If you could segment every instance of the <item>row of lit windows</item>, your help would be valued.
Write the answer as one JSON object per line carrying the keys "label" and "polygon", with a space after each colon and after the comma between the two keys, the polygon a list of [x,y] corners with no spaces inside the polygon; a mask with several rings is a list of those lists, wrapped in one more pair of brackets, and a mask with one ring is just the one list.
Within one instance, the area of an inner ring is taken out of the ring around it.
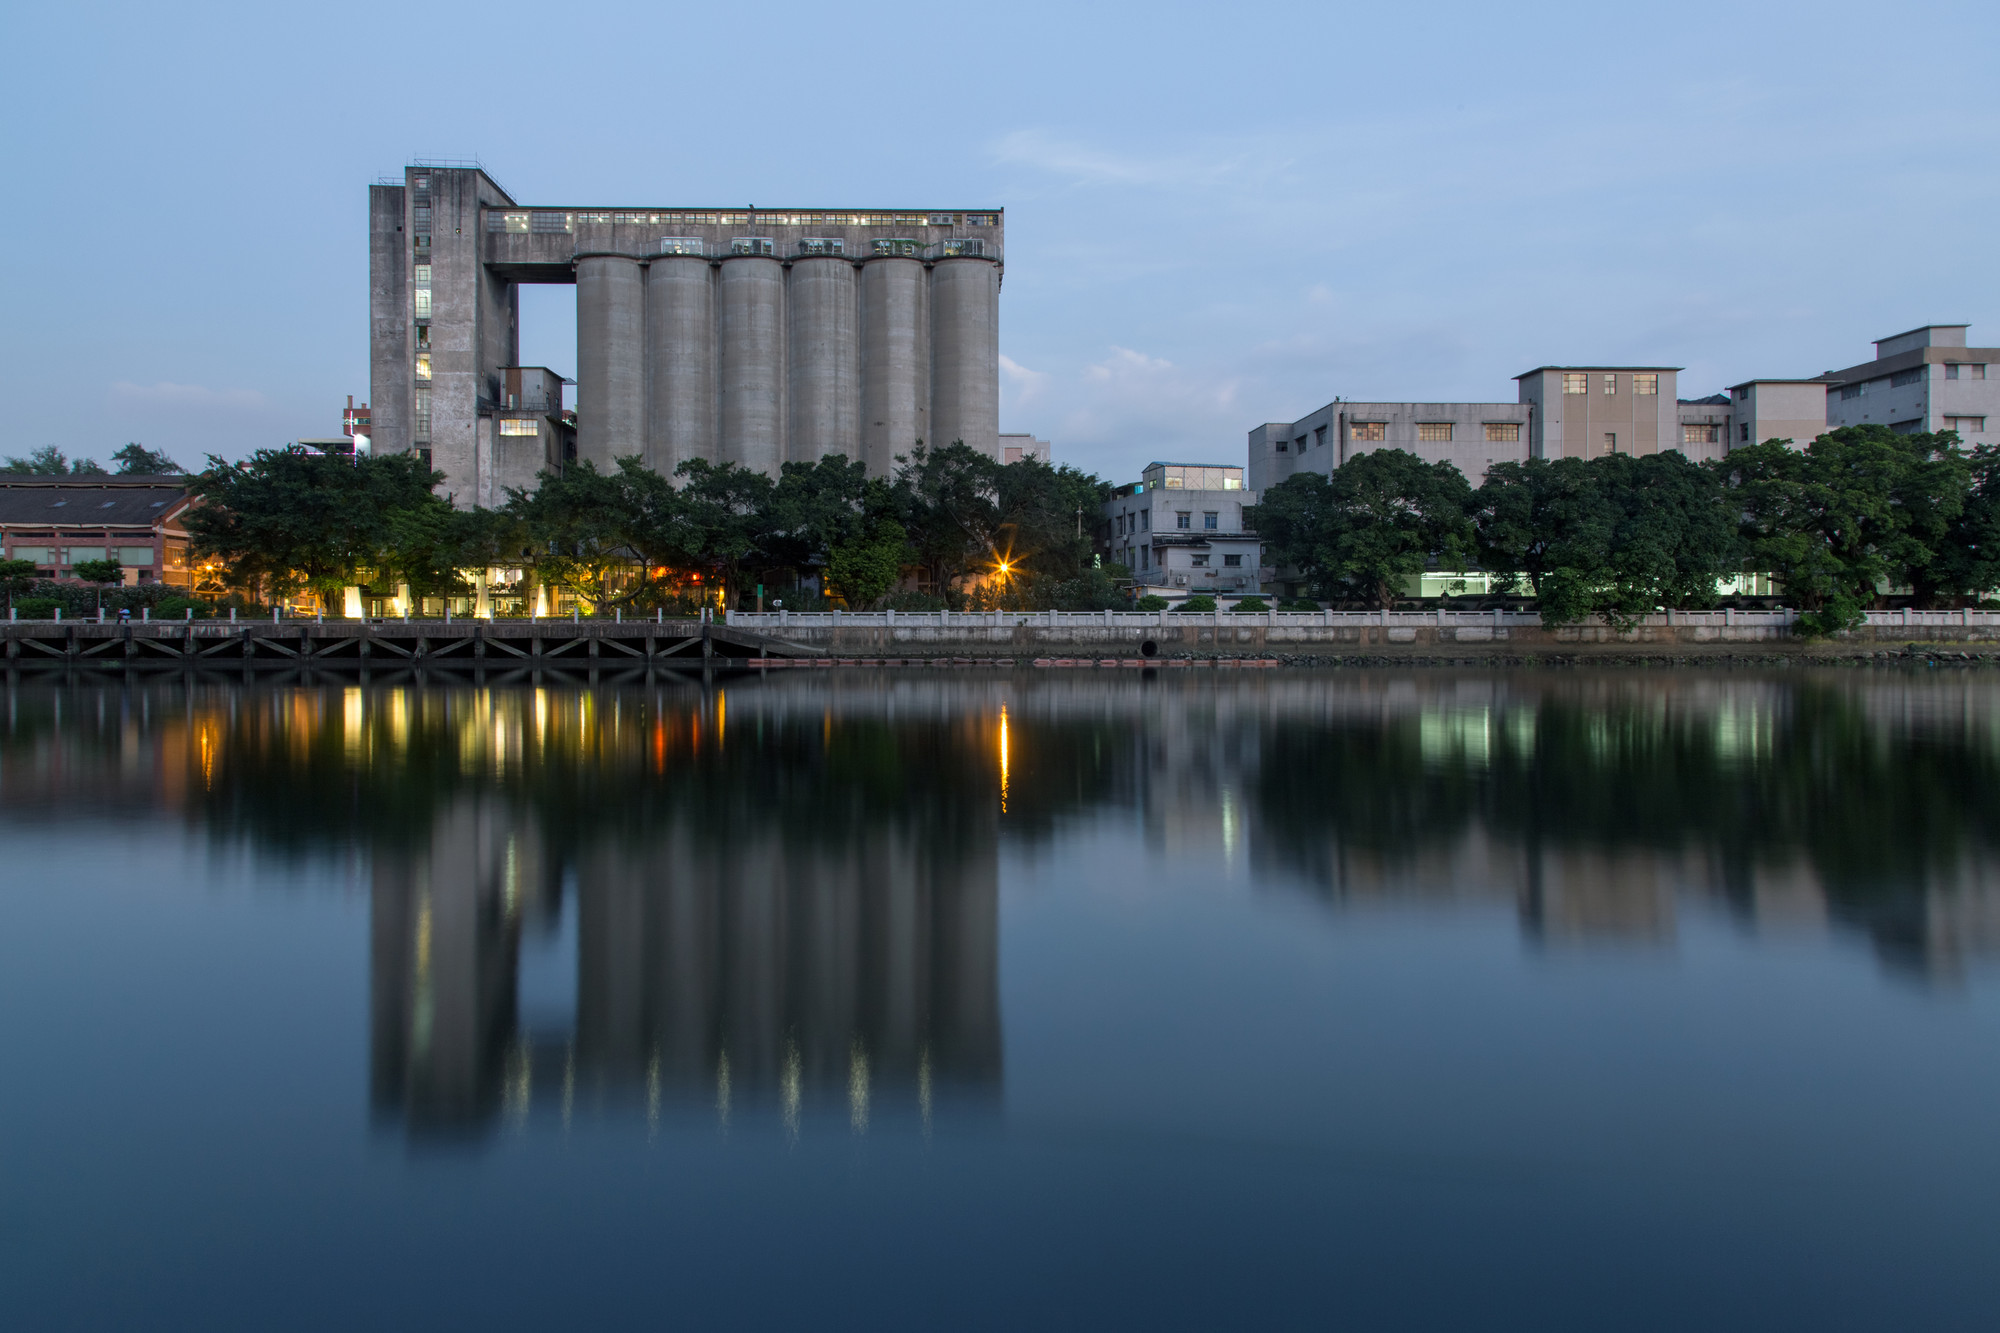
{"label": "row of lit windows", "polygon": [[[531,234],[571,233],[579,226],[605,225],[622,226],[732,226],[759,223],[774,226],[909,226],[913,227],[998,226],[999,213],[953,214],[705,212],[644,212],[598,211],[564,212],[537,210],[487,213],[487,230],[492,233]],[[424,225],[419,230],[428,230],[428,209]]]}
{"label": "row of lit windows", "polygon": [[154,563],[155,553],[153,546],[108,547],[104,546],[27,546],[15,545],[9,559],[33,562],[37,566],[55,567],[70,566],[88,561],[114,560],[126,567],[149,567]]}
{"label": "row of lit windows", "polygon": [[500,420],[500,435],[505,436],[538,436],[540,432],[540,421],[534,418],[504,418]]}
{"label": "row of lit windows", "polygon": [[[1564,372],[1562,379],[1562,392],[1566,395],[1582,395],[1590,392],[1589,372]],[[1657,373],[1633,373],[1631,377],[1631,392],[1636,396],[1657,396],[1659,389]],[[1614,396],[1617,392],[1617,374],[1605,373],[1601,377],[1603,394]]]}
{"label": "row of lit windows", "polygon": [[[907,238],[877,238],[870,243],[872,256],[921,257],[928,253],[940,257],[986,257],[985,242],[979,239],[959,238],[927,246],[922,242]],[[665,255],[702,256],[707,252],[706,241],[698,237],[664,237],[658,241],[658,254]],[[845,255],[845,240],[841,238],[805,238],[798,241],[796,252],[800,255]],[[767,237],[735,237],[730,242],[730,254],[776,256],[775,240]]]}
{"label": "row of lit windows", "polygon": [[1962,436],[1970,434],[1984,434],[1986,420],[1985,416],[1948,416],[1944,418],[1943,429],[1956,432]]}

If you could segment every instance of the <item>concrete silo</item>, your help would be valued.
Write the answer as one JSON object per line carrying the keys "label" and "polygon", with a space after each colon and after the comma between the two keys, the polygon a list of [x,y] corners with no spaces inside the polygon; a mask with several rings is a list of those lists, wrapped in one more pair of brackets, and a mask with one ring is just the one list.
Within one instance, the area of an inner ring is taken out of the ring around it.
{"label": "concrete silo", "polygon": [[990,457],[998,458],[998,264],[986,258],[950,257],[940,259],[932,271],[932,420],[937,446],[959,440]]}
{"label": "concrete silo", "polygon": [[577,448],[579,460],[592,462],[601,470],[612,470],[615,457],[644,452],[645,437],[644,281],[639,263],[628,256],[584,255],[576,261],[578,398],[577,419]]}
{"label": "concrete silo", "polygon": [[775,476],[785,455],[783,401],[785,348],[784,325],[785,270],[777,259],[758,254],[731,254],[720,265],[718,335],[720,354],[720,459]]}
{"label": "concrete silo", "polygon": [[789,460],[809,462],[834,454],[861,459],[857,287],[854,263],[837,254],[803,255],[793,261],[786,300],[789,319]]}
{"label": "concrete silo", "polygon": [[670,478],[681,463],[692,459],[717,460],[717,395],[714,358],[715,346],[714,293],[716,277],[708,259],[699,255],[662,255],[651,260],[646,277],[647,453],[649,467]]}
{"label": "concrete silo", "polygon": [[897,455],[907,455],[921,437],[927,440],[929,369],[928,340],[924,337],[926,272],[919,259],[900,257],[870,257],[861,269],[862,412],[861,427],[863,453],[870,476],[894,476]]}

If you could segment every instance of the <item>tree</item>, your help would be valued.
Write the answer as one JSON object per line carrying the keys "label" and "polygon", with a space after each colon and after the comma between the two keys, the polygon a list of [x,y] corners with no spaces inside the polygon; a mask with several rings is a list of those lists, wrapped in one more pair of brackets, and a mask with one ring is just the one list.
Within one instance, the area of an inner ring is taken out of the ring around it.
{"label": "tree", "polygon": [[1512,590],[1523,575],[1537,599],[1572,599],[1576,588],[1587,587],[1610,544],[1617,516],[1597,478],[1583,459],[1556,459],[1494,464],[1475,496],[1473,508],[1479,558],[1485,570],[1500,576],[1503,589]]}
{"label": "tree", "polygon": [[740,589],[743,568],[760,563],[757,558],[767,536],[776,484],[765,474],[730,463],[716,465],[697,459],[682,463],[675,473],[681,480],[679,491],[679,521],[682,547],[689,559],[716,570],[724,587],[734,591]]}
{"label": "tree", "polygon": [[98,610],[102,612],[102,594],[104,587],[115,584],[121,579],[122,567],[118,561],[109,559],[80,561],[71,568],[73,576],[84,582],[96,585],[96,605]]}
{"label": "tree", "polygon": [[1723,504],[1721,477],[1674,450],[1640,456],[1621,454],[1602,457],[1588,463],[1614,521],[1595,576],[1556,579],[1562,586],[1543,599],[1544,623],[1560,623],[1596,612],[1623,629],[1662,606],[1691,610],[1714,605],[1718,581],[1735,567],[1738,550],[1734,527]]}
{"label": "tree", "polygon": [[1124,603],[1109,579],[1094,570],[1094,528],[1102,505],[1113,489],[1095,476],[1066,465],[1054,467],[1033,458],[993,469],[996,553],[1009,569],[1014,597],[1024,607],[1052,606],[1061,609],[1104,609]]}
{"label": "tree", "polygon": [[25,458],[9,456],[0,467],[0,472],[22,475],[103,475],[104,468],[91,459],[81,459],[71,464],[59,446],[53,444],[33,451]]}
{"label": "tree", "polygon": [[1883,586],[1897,581],[1915,585],[1930,578],[1929,569],[1963,508],[1969,465],[1956,448],[1956,436],[1900,435],[1879,424],[1830,430],[1799,452],[1775,440],[1733,451],[1720,466],[1741,515],[1748,567],[1772,573],[1802,610],[1801,622],[1809,632],[1830,633],[1857,625]]}
{"label": "tree", "polygon": [[815,562],[828,560],[832,551],[845,544],[866,540],[879,520],[890,519],[889,483],[867,478],[865,464],[859,460],[850,461],[843,455],[830,455],[812,463],[796,462],[783,464],[760,529],[757,567],[768,575],[780,570],[804,571]]}
{"label": "tree", "polygon": [[[594,610],[612,602],[618,580],[629,573],[636,560],[631,541],[635,525],[631,489],[620,475],[602,475],[589,460],[568,466],[562,473],[544,472],[534,493],[510,489],[507,510],[518,524],[539,580],[546,584],[567,589]],[[621,474],[637,464],[637,459],[620,460]]]}
{"label": "tree", "polygon": [[31,560],[8,559],[0,561],[0,590],[4,590],[7,598],[7,605],[10,615],[14,609],[14,599],[31,591],[39,572],[36,564]]}
{"label": "tree", "polygon": [[999,523],[997,463],[960,442],[932,450],[919,441],[909,456],[897,456],[899,468],[891,494],[892,512],[906,531],[918,564],[928,572],[934,588],[942,591],[975,568],[987,566],[997,555],[996,533]]}
{"label": "tree", "polygon": [[1970,485],[1959,515],[1951,521],[1927,571],[1934,595],[1972,601],[2000,590],[2000,446],[1982,445],[1975,449],[1967,460]]}
{"label": "tree", "polygon": [[230,585],[277,598],[307,588],[330,604],[344,587],[360,582],[363,569],[378,571],[392,563],[392,519],[399,514],[450,507],[430,489],[444,479],[413,454],[384,454],[351,463],[294,449],[261,450],[235,465],[211,456],[209,468],[194,478],[189,489],[201,500],[185,513],[195,555],[223,560]]}
{"label": "tree", "polygon": [[1473,530],[1467,514],[1473,494],[1462,473],[1450,462],[1427,463],[1404,450],[1383,449],[1361,454],[1335,470],[1331,477],[1303,472],[1268,490],[1262,503],[1245,512],[1246,522],[1253,524],[1279,563],[1292,565],[1304,572],[1319,596],[1347,600],[1360,599],[1386,610],[1433,557],[1449,567],[1461,567],[1473,552]]}
{"label": "tree", "polygon": [[835,545],[829,554],[827,569],[832,591],[844,597],[852,610],[867,609],[894,587],[910,554],[907,535],[901,525],[889,518],[880,518],[871,522],[864,533]]}
{"label": "tree", "polygon": [[167,475],[182,474],[184,469],[164,453],[151,451],[136,443],[129,443],[112,454],[113,460],[118,463],[117,475]]}

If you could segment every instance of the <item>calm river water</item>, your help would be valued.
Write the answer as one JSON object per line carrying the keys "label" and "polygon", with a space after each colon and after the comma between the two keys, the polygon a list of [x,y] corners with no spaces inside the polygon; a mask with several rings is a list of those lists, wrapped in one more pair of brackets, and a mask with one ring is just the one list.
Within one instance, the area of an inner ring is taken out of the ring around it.
{"label": "calm river water", "polygon": [[0,1328],[27,1329],[752,1328],[1993,1329],[2000,1299],[2000,681],[1993,674],[1628,672],[806,672],[632,685],[10,680],[0,745]]}

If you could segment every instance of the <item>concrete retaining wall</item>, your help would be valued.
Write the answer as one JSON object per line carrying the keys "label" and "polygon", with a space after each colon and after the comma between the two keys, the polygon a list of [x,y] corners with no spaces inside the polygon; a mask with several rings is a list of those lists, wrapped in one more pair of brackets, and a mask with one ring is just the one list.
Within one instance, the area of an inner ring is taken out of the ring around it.
{"label": "concrete retaining wall", "polygon": [[[1656,615],[1630,630],[1618,631],[1603,622],[1548,628],[1533,614],[1450,611],[1409,613],[922,613],[731,613],[727,623],[843,655],[867,656],[1062,651],[1109,656],[1252,652],[1277,656],[1379,651],[1387,654],[1459,650],[1482,654],[1555,653],[1631,650],[1714,650],[1730,646],[1803,647],[1794,612],[1711,612]],[[1923,642],[2000,643],[2000,611],[1870,613],[1868,626],[1832,641],[1845,646]]]}

